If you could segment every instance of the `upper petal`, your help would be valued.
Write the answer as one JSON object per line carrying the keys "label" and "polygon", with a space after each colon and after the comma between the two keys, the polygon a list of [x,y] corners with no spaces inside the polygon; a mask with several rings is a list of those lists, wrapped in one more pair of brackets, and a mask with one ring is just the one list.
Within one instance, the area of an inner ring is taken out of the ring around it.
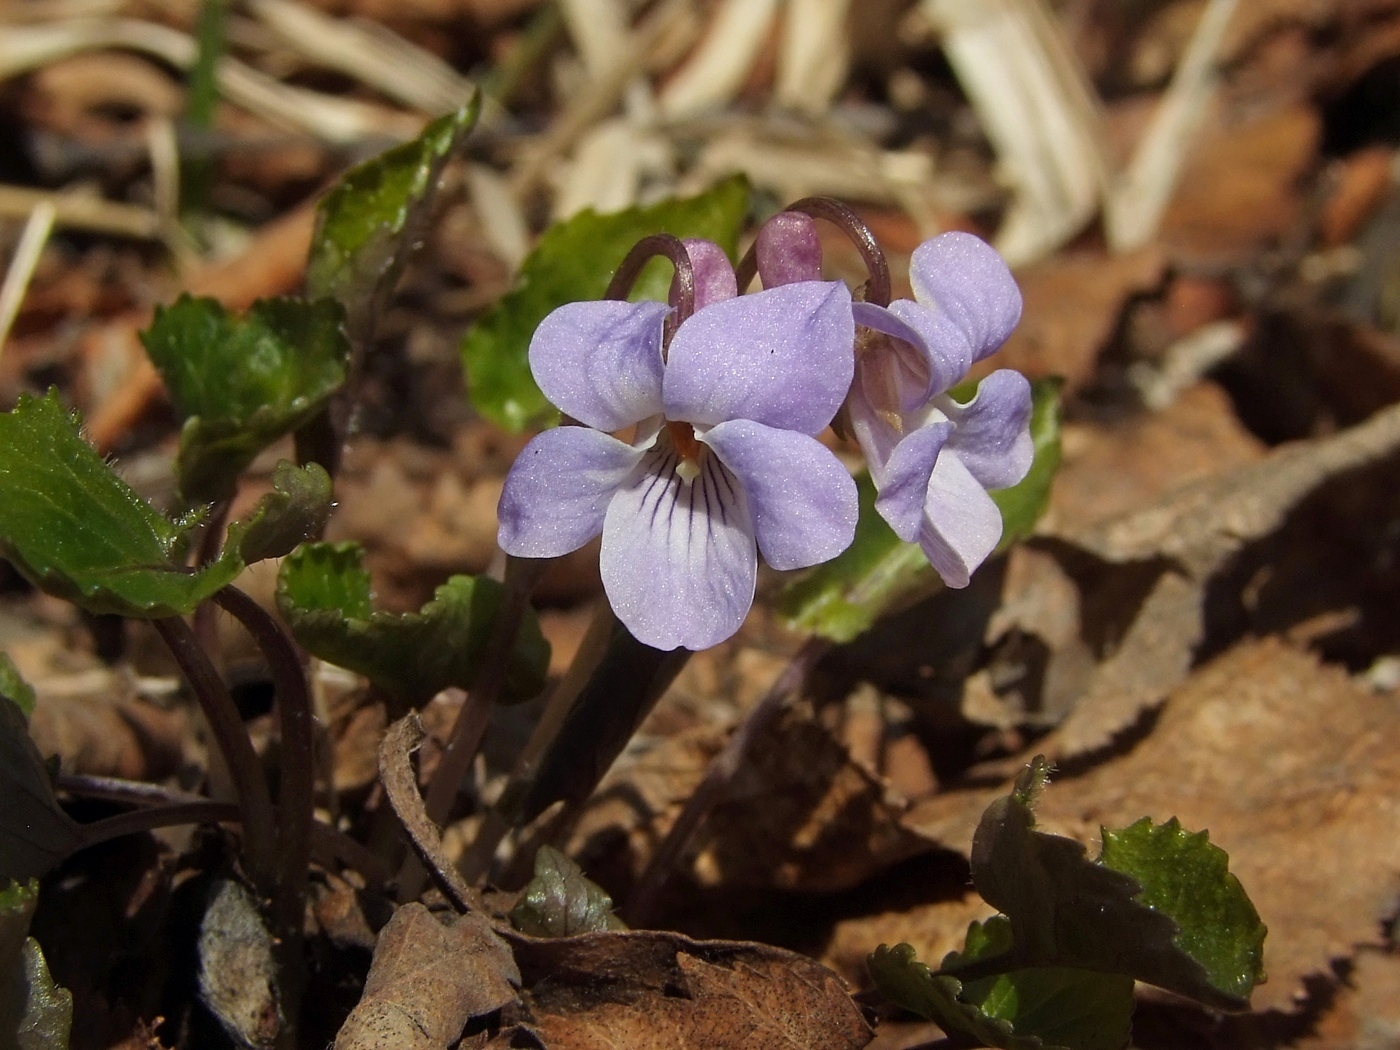
{"label": "upper petal", "polygon": [[918,536],[921,548],[949,587],[960,588],[968,585],[972,573],[995,549],[1001,537],[1003,525],[1000,510],[955,453],[945,449],[939,459],[929,483],[923,523]]}
{"label": "upper petal", "polygon": [[[896,300],[887,308],[865,303],[855,304],[854,313],[858,323],[890,335],[912,346],[924,361],[923,369],[914,369],[895,361],[885,367],[899,367],[905,376],[900,385],[900,411],[910,411],[919,403],[950,388],[964,377],[973,362],[973,349],[966,334],[948,315],[908,300]],[[925,379],[921,390],[917,380],[921,375]]]}
{"label": "upper petal", "polygon": [[854,327],[849,290],[841,282],[802,282],[722,301],[697,312],[681,326],[672,340],[663,382],[664,413],[671,419],[711,425],[733,419],[749,419],[775,427],[814,435],[831,421],[850,387],[854,365]]}
{"label": "upper petal", "polygon": [[1019,321],[1022,304],[1021,294],[1006,263],[992,247],[974,235],[952,231],[923,242],[911,256],[910,279],[916,298],[921,305],[946,315],[964,334],[972,350],[972,360],[979,360],[993,352],[1005,342]]}
{"label": "upper petal", "polygon": [[982,487],[989,489],[1004,488],[1019,483],[1029,471],[1035,453],[1029,429],[1032,405],[1030,384],[1024,376],[1014,370],[997,370],[983,379],[973,400],[964,406],[952,405],[945,410],[957,426],[948,444]]}
{"label": "upper petal", "polygon": [[498,544],[509,554],[520,557],[556,557],[573,551],[601,532],[608,503],[645,453],[602,432],[583,427],[564,426],[537,435],[519,454],[506,478],[498,507]]}
{"label": "upper petal", "polygon": [[615,614],[638,640],[657,649],[706,649],[737,632],[752,603],[756,578],[757,556],[752,524],[742,487],[714,456],[705,456],[700,475],[689,482],[676,475],[678,456],[664,441],[653,447],[632,479],[615,495],[606,512],[600,567],[605,590]]}
{"label": "upper petal", "polygon": [[905,436],[895,447],[884,466],[882,474],[871,473],[879,489],[875,507],[899,537],[907,542],[914,542],[922,528],[931,479],[952,428],[952,423],[942,422],[927,425]]}
{"label": "upper petal", "polygon": [[796,569],[829,560],[847,548],[853,539],[858,510],[855,482],[833,453],[813,437],[745,420],[733,420],[719,425],[700,436],[738,479],[747,498],[760,551],[768,564],[777,569]]}
{"label": "upper petal", "polygon": [[566,414],[600,431],[614,431],[660,412],[663,366],[661,348],[663,322],[670,308],[664,303],[597,301],[565,304],[548,315],[535,331],[528,350],[531,370],[544,395]]}

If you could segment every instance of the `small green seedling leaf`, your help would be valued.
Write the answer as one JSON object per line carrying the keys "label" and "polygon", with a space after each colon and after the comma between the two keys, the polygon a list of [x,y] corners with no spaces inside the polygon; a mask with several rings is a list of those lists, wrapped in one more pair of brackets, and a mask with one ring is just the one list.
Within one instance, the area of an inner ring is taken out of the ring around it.
{"label": "small green seedling leaf", "polygon": [[[820,635],[842,644],[856,638],[882,617],[899,611],[935,592],[942,584],[918,545],[901,541],[875,510],[876,489],[865,471],[857,476],[859,515],[853,543],[840,555],[793,582],[778,597],[776,608],[792,628]],[[1015,486],[989,493],[1003,513],[1003,534],[997,550],[1002,551],[1029,535],[1048,504],[1049,488],[1060,458],[1059,437],[1060,429],[1059,380],[1051,379],[1034,382],[1031,433],[1035,451],[1032,466],[1026,478]]]}
{"label": "small green seedling leaf", "polygon": [[1127,976],[1061,968],[1016,970],[964,983],[952,972],[955,968],[1007,953],[1011,945],[1010,924],[998,915],[984,923],[971,923],[963,951],[948,954],[937,974],[915,959],[914,949],[910,945],[880,946],[869,960],[870,971],[881,993],[896,1003],[937,1023],[951,1034],[962,1034],[975,1044],[1018,1050],[1119,1050],[1129,1042],[1133,1004],[1133,980]]}
{"label": "small green seedling leaf", "polygon": [[8,700],[0,700],[0,798],[5,802],[0,808],[0,880],[24,880],[43,875],[79,846],[81,838],[80,827],[59,807],[44,760],[29,735],[25,716],[20,707]]}
{"label": "small green seedling leaf", "polygon": [[72,1020],[72,997],[70,992],[55,985],[39,945],[28,933],[38,894],[38,882],[30,880],[13,882],[0,889],[0,1047],[17,1050],[64,1050],[68,1047]]}
{"label": "small green seedling leaf", "polygon": [[37,696],[32,686],[24,680],[8,655],[0,652],[0,695],[14,704],[27,719],[33,712]]}
{"label": "small green seedling leaf", "polygon": [[349,330],[357,340],[365,337],[393,289],[427,219],[443,169],[463,145],[480,112],[480,94],[476,93],[458,110],[431,122],[418,137],[350,169],[320,202],[307,266],[306,285],[309,296],[333,298],[343,304],[349,319]]}
{"label": "small green seedling leaf", "polygon": [[613,901],[605,891],[586,877],[578,864],[552,846],[544,845],[536,852],[533,876],[510,914],[511,923],[520,931],[533,936],[551,938],[628,928],[613,912]]}
{"label": "small green seedling leaf", "polygon": [[191,522],[172,523],[129,488],[80,436],[78,424],[52,392],[44,398],[22,395],[14,411],[0,414],[0,553],[37,587],[92,612],[149,618],[183,615],[236,577],[243,566],[233,554],[192,573],[178,559]]}
{"label": "small green seedling leaf", "polygon": [[[436,590],[435,597],[417,613],[399,614],[374,611],[369,575],[363,567],[363,550],[358,544],[305,543],[282,562],[277,593],[277,605],[297,641],[309,652],[332,663],[365,675],[386,691],[417,707],[448,686],[471,688],[488,643],[504,591],[500,583],[485,577],[454,576]],[[535,697],[544,686],[550,651],[532,612],[527,612],[512,652],[502,696],[504,703]]]}
{"label": "small green seedling leaf", "polygon": [[[601,299],[615,270],[638,240],[657,233],[715,241],[733,258],[748,206],[748,185],[742,177],[734,177],[693,198],[668,200],[603,216],[589,209],[547,230],[522,267],[516,287],[471,327],[461,345],[470,396],[477,410],[496,423],[512,431],[554,423],[558,413],[536,386],[527,359],[528,344],[539,323],[554,309],[569,302]],[[647,266],[633,290],[633,299],[665,299],[671,278],[670,265],[659,259]]]}
{"label": "small green seedling leaf", "polygon": [[1013,933],[1015,961],[1019,966],[1061,966],[1124,974],[1223,1009],[1244,1009],[1253,986],[1263,980],[1262,951],[1265,928],[1237,880],[1227,872],[1227,856],[1202,834],[1190,835],[1171,823],[1158,828],[1142,821],[1121,833],[1104,832],[1105,843],[1117,839],[1098,861],[1090,861],[1081,843],[1035,830],[1033,803],[1048,774],[1048,765],[1038,757],[1018,778],[1011,794],[992,803],[984,813],[974,838],[971,859],[973,881],[982,897],[1009,917]]}
{"label": "small green seedling leaf", "polygon": [[275,489],[261,498],[250,518],[233,525],[230,530],[230,542],[236,542],[240,557],[245,564],[287,555],[301,543],[318,534],[324,528],[333,507],[333,486],[331,478],[320,465],[313,463],[299,467],[283,459],[274,469],[272,480]]}
{"label": "small green seedling leaf", "polygon": [[297,428],[322,408],[345,380],[349,350],[342,307],[333,300],[274,299],[257,301],[244,317],[236,317],[213,299],[183,296],[171,306],[157,309],[152,326],[141,335],[147,352],[169,388],[172,401],[185,420],[178,460],[181,494],[193,503],[227,500],[233,493],[237,477],[270,443]]}

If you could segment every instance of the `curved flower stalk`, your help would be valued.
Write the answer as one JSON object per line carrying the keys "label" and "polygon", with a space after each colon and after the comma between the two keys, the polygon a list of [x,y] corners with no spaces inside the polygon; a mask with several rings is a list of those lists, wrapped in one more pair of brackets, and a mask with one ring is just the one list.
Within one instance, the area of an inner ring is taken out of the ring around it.
{"label": "curved flower stalk", "polygon": [[562,426],[534,437],[510,469],[499,505],[499,544],[514,557],[545,558],[569,553],[602,533],[601,574],[607,596],[618,617],[637,639],[658,649],[704,649],[735,633],[753,603],[758,551],[776,569],[814,565],[840,554],[852,540],[858,507],[854,482],[836,457],[815,439],[840,409],[853,377],[854,325],[850,293],[841,282],[802,281],[739,297],[733,270],[717,244],[684,242],[694,270],[694,313],[681,321],[665,347],[666,303],[604,301],[566,304],[549,315],[533,335],[528,355],[533,376],[549,400],[581,426]]}
{"label": "curved flower stalk", "polygon": [[[969,233],[946,233],[923,243],[913,252],[910,274],[915,300],[898,300],[885,307],[872,303],[854,303],[853,314],[863,329],[857,339],[855,380],[844,408],[850,431],[862,449],[878,492],[876,508],[902,540],[918,544],[949,587],[966,587],[974,570],[994,551],[1002,535],[1001,513],[987,491],[1017,484],[1029,471],[1034,453],[1030,435],[1031,393],[1028,381],[1014,370],[998,370],[983,378],[972,401],[960,404],[949,393],[972,366],[1002,346],[1020,318],[1021,296],[1009,269],[993,248]],[[758,269],[766,287],[813,278],[819,271],[820,254],[811,218],[787,211],[769,221],[758,240]]]}

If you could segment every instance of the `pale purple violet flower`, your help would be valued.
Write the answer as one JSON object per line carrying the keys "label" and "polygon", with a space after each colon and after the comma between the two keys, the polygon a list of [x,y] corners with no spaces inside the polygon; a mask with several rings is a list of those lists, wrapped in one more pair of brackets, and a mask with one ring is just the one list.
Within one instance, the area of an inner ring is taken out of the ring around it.
{"label": "pale purple violet flower", "polygon": [[[876,332],[863,333],[857,344],[855,380],[846,404],[850,429],[865,455],[878,495],[875,507],[901,539],[919,544],[948,587],[966,587],[974,570],[994,551],[1002,535],[1002,515],[986,491],[1015,485],[1027,475],[1034,455],[1030,433],[1031,395],[1028,380],[1013,370],[997,370],[983,378],[972,401],[961,405],[947,394],[977,362],[1002,346],[1020,318],[1021,296],[1009,269],[995,250],[974,235],[954,232],[925,241],[912,253],[910,277],[915,300],[898,300],[885,307],[863,302],[852,305],[857,323]],[[813,278],[819,271],[815,226],[807,216],[789,212],[775,217],[760,233],[757,262],[766,287]]]}
{"label": "pale purple violet flower", "polygon": [[831,422],[853,378],[854,326],[850,294],[841,282],[806,281],[738,297],[733,270],[716,244],[689,240],[685,246],[695,268],[695,310],[662,351],[666,303],[604,301],[567,304],[551,313],[536,330],[528,352],[533,376],[551,403],[584,426],[562,426],[538,435],[521,451],[506,480],[499,507],[499,545],[512,556],[542,558],[567,554],[602,533],[600,568],[606,594],[616,615],[638,640],[659,649],[707,649],[734,634],[752,605],[758,550],[775,569],[794,569],[829,560],[852,541],[858,509],[854,482],[836,457],[813,437]]}

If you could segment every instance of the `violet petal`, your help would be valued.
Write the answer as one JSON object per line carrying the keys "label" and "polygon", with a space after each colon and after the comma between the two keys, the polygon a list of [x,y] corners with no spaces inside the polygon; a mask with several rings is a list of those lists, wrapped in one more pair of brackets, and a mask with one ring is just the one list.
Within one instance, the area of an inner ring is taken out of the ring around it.
{"label": "violet petal", "polygon": [[831,559],[849,546],[854,536],[858,508],[855,482],[834,454],[813,437],[745,420],[735,420],[719,424],[698,438],[711,447],[742,485],[750,508],[759,549],[767,563],[777,569],[798,569]]}
{"label": "violet petal", "polygon": [[923,523],[918,536],[919,543],[930,562],[950,588],[966,587],[972,573],[995,549],[1001,537],[1003,525],[999,509],[956,454],[946,449],[939,458],[929,482]]}
{"label": "violet petal", "polygon": [[1000,489],[1019,483],[1030,470],[1034,452],[1029,426],[1032,408],[1031,388],[1027,379],[1017,371],[1003,369],[989,374],[980,382],[976,397],[966,405],[948,408],[948,416],[957,425],[948,445],[981,485],[988,489]]}
{"label": "violet petal", "polygon": [[564,426],[537,435],[519,454],[506,478],[498,508],[498,543],[509,555],[537,558],[557,557],[577,549],[601,532],[608,503],[645,453],[603,432],[584,427]]}
{"label": "violet petal", "polygon": [[708,425],[741,418],[813,435],[829,424],[850,388],[854,365],[854,328],[849,290],[840,282],[802,282],[719,302],[695,314],[680,326],[672,341],[662,386],[666,418]]}
{"label": "violet petal", "polygon": [[549,314],[534,332],[529,349],[530,369],[543,394],[562,412],[600,431],[616,431],[660,412],[663,365],[661,353],[662,328],[669,306],[656,302],[589,301],[565,304]]}
{"label": "violet petal", "polygon": [[756,578],[757,554],[747,502],[739,483],[715,456],[705,456],[699,476],[684,482],[676,473],[678,455],[668,443],[657,444],[647,453],[642,466],[611,501],[605,517],[600,565],[605,591],[616,616],[638,640],[655,648],[705,650],[737,632],[752,603]]}
{"label": "violet petal", "polygon": [[884,468],[875,505],[877,510],[901,539],[911,543],[918,538],[924,519],[931,481],[943,449],[953,428],[949,422],[929,424],[905,436],[894,449]]}
{"label": "violet petal", "polygon": [[858,323],[906,342],[922,357],[927,380],[921,390],[912,380],[915,371],[903,365],[910,378],[901,388],[900,411],[907,411],[960,381],[973,362],[973,349],[964,330],[947,314],[926,308],[909,300],[896,300],[887,309],[870,304],[856,304],[853,309]]}
{"label": "violet petal", "polygon": [[924,242],[911,254],[910,281],[919,304],[947,316],[964,334],[971,348],[973,362],[986,357],[1002,345],[1014,329],[1020,317],[1022,302],[1020,292],[1006,263],[992,247],[974,235],[951,231]]}

